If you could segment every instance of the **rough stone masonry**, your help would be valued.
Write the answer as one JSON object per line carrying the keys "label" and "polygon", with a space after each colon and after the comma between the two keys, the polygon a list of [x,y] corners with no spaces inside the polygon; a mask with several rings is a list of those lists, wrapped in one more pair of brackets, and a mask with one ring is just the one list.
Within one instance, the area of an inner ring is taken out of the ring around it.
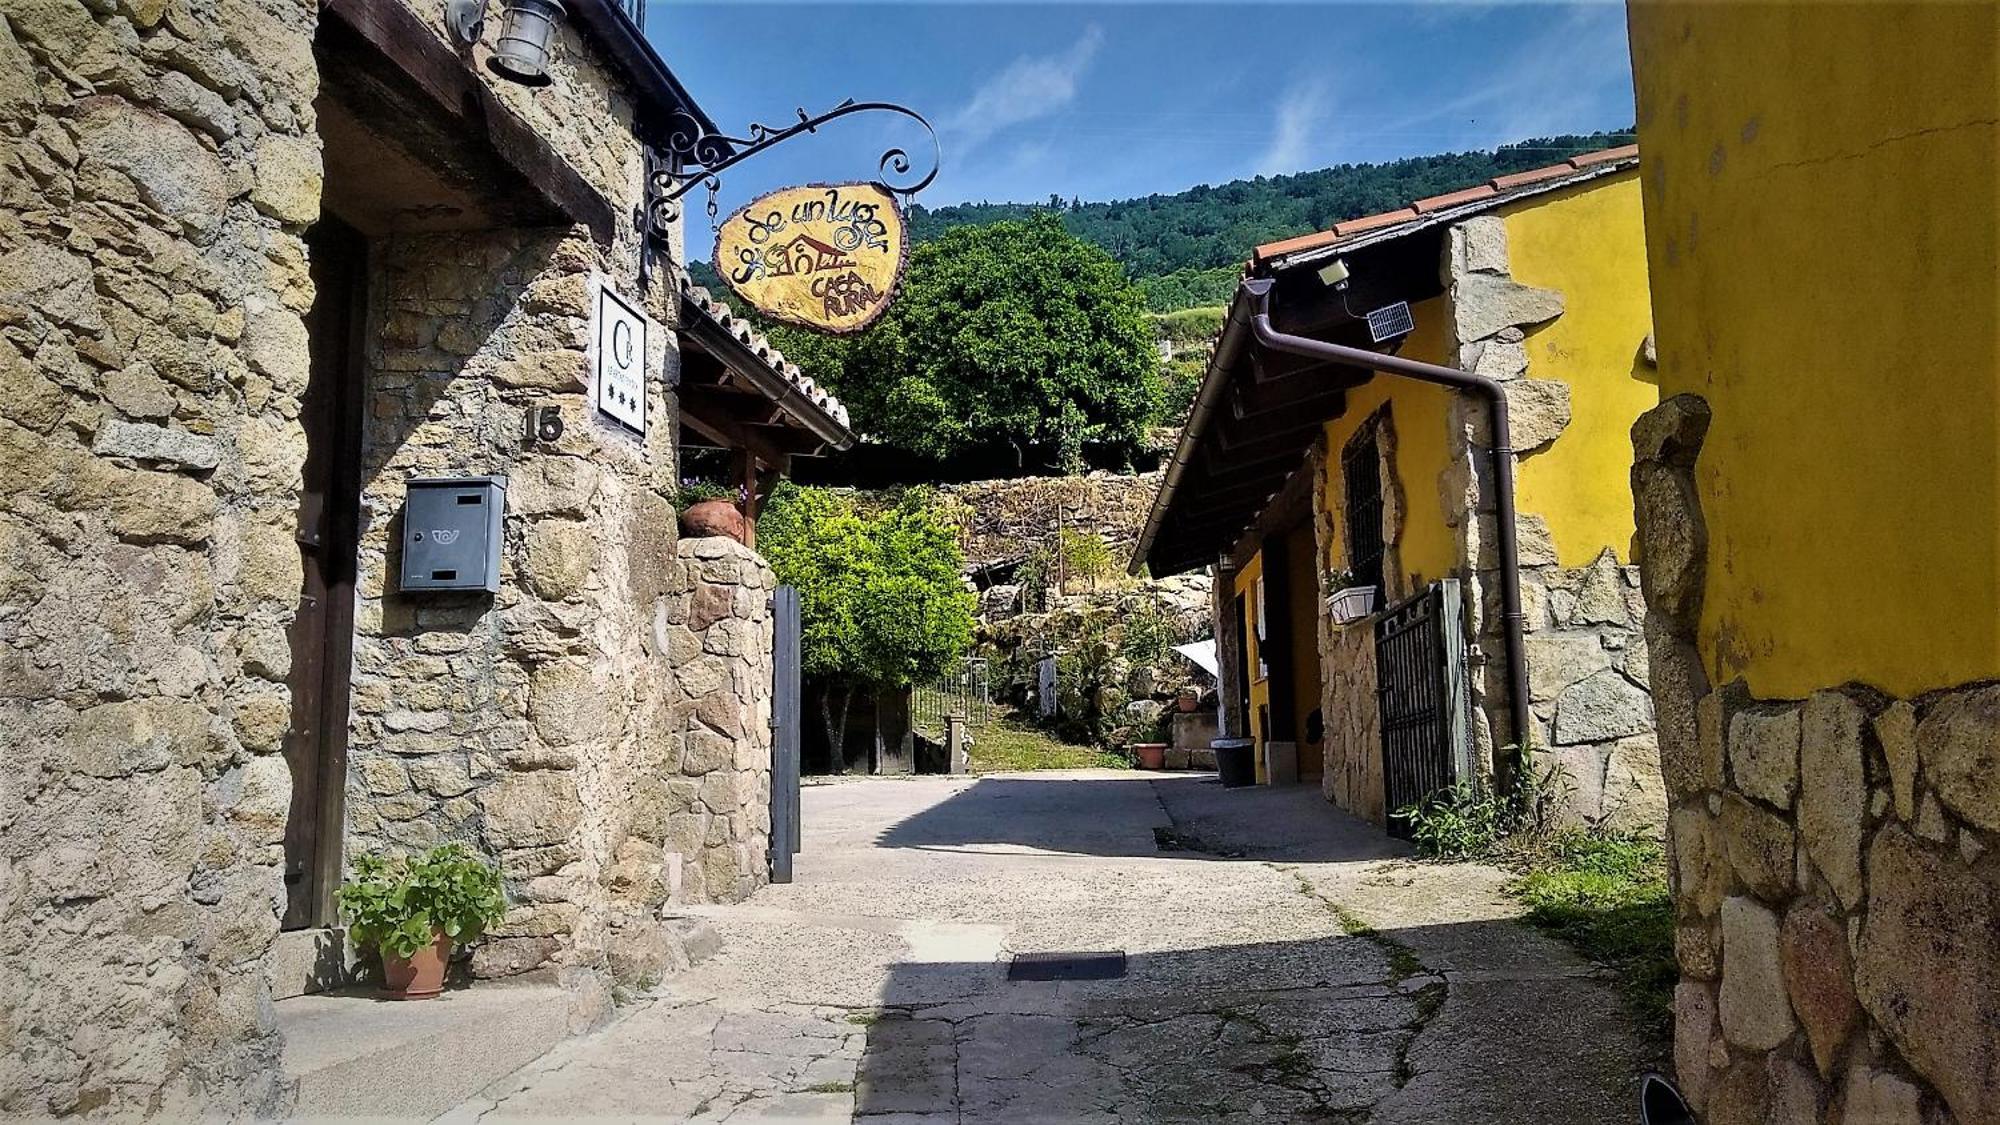
{"label": "rough stone masonry", "polygon": [[[326,183],[315,100],[322,86],[311,0],[10,0],[0,18],[0,494],[0,963],[0,1114],[283,1112],[286,1097],[266,963],[283,909],[294,613],[300,599],[299,495],[307,445],[299,414],[312,369],[306,315],[315,299],[303,233],[320,215]],[[562,30],[550,89],[490,88],[621,216],[607,243],[578,228],[386,235],[371,242],[363,484],[346,848],[411,848],[454,837],[503,862],[513,910],[473,964],[483,974],[554,964],[572,985],[582,1017],[601,1011],[611,981],[655,976],[674,956],[652,924],[662,903],[739,899],[763,877],[768,789],[769,571],[746,549],[710,540],[676,544],[669,494],[676,481],[674,403],[663,379],[649,382],[650,436],[643,442],[586,420],[587,301],[598,284],[634,293],[642,152],[633,132],[634,98],[572,27]],[[396,592],[394,535],[406,477],[473,474],[508,478],[500,595],[409,597]],[[552,447],[523,448],[520,411],[530,402],[557,405],[572,424]],[[674,370],[671,285],[646,299],[657,337],[649,369]],[[409,8],[441,40],[442,4]]]}
{"label": "rough stone masonry", "polygon": [[1888,1125],[2000,1122],[2000,877],[1993,865],[2000,815],[2000,687],[1977,683],[1904,701],[1861,684],[1830,685],[1801,700],[1753,698],[1741,680],[1712,686],[1694,642],[1710,551],[1694,470],[1712,418],[1706,401],[1685,393],[1663,402],[1635,423],[1633,484],[1639,524],[1653,690],[1671,812],[1668,829],[1680,980],[1675,997],[1675,1058],[1680,1084],[1709,1123],[1840,1120]]}

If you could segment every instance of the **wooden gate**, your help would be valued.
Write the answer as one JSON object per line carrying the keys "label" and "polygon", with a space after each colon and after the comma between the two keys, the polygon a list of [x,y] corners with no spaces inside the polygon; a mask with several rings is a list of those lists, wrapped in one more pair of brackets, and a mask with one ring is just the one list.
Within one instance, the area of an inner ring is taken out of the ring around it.
{"label": "wooden gate", "polygon": [[1393,815],[1472,776],[1469,719],[1469,695],[1466,682],[1460,581],[1447,578],[1385,612],[1376,622],[1378,697],[1381,720],[1385,804],[1393,834],[1407,835],[1408,824]]}
{"label": "wooden gate", "polygon": [[800,654],[800,602],[797,588],[782,585],[773,594],[774,637],[772,730],[770,863],[772,883],[791,883],[794,856],[801,848],[800,790],[802,693]]}

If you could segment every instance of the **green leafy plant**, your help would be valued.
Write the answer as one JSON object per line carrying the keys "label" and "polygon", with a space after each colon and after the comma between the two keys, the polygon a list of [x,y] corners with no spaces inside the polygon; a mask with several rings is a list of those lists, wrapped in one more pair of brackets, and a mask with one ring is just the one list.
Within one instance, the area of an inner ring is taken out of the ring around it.
{"label": "green leafy plant", "polygon": [[1508,799],[1488,788],[1468,782],[1461,783],[1393,812],[1391,817],[1409,824],[1412,839],[1423,856],[1442,859],[1465,859],[1485,854],[1512,830],[1512,821]]}
{"label": "green leafy plant", "polygon": [[336,893],[341,911],[356,945],[377,948],[387,955],[407,958],[432,942],[438,930],[460,945],[475,939],[503,917],[507,906],[498,867],[483,862],[459,843],[440,845],[419,857],[362,855],[355,858],[352,873]]}
{"label": "green leafy plant", "polygon": [[1534,837],[1550,832],[1572,786],[1559,765],[1552,762],[1540,772],[1534,768],[1532,754],[1522,754],[1510,746],[1502,751],[1517,762],[1514,787],[1504,793],[1488,785],[1463,782],[1391,813],[1391,817],[1409,824],[1413,843],[1426,858],[1465,859],[1488,855],[1509,837]]}
{"label": "green leafy plant", "polygon": [[1143,607],[1132,612],[1123,623],[1121,654],[1134,666],[1154,664],[1163,659],[1176,638],[1172,622],[1155,608]]}
{"label": "green leafy plant", "polygon": [[780,581],[799,590],[801,605],[801,656],[803,673],[820,685],[820,708],[836,773],[842,771],[847,713],[854,690],[909,686],[933,680],[966,655],[972,643],[975,596],[965,585],[957,530],[939,519],[923,490],[908,491],[893,507],[870,513],[859,511],[849,496],[829,490],[783,484],[776,491],[758,522],[758,544]]}
{"label": "green leafy plant", "polygon": [[1060,551],[1066,583],[1076,581],[1087,582],[1091,589],[1096,589],[1100,581],[1114,571],[1114,559],[1109,545],[1097,535],[1065,528],[1059,533]]}

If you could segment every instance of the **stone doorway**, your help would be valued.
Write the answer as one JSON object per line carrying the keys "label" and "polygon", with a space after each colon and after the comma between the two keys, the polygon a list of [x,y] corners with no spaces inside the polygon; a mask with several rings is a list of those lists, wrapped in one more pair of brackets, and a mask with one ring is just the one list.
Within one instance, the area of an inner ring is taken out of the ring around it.
{"label": "stone doorway", "polygon": [[335,917],[334,890],[340,876],[360,493],[362,402],[368,280],[367,242],[360,232],[328,213],[306,235],[315,299],[306,319],[311,374],[300,412],[307,443],[296,537],[301,553],[303,583],[292,635],[292,719],[285,751],[292,778],[292,798],[285,839],[286,930],[331,925]]}

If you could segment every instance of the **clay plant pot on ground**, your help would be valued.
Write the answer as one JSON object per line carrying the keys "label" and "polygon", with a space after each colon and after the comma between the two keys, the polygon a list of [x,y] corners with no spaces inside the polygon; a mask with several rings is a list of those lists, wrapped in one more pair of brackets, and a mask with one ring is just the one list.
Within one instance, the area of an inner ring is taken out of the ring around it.
{"label": "clay plant pot on ground", "polygon": [[1164,770],[1167,743],[1138,743],[1131,746],[1138,768],[1149,770]]}
{"label": "clay plant pot on ground", "polygon": [[1193,713],[1198,709],[1200,701],[1200,693],[1191,688],[1181,691],[1176,698],[1176,706],[1178,711],[1182,713]]}
{"label": "clay plant pot on ground", "polygon": [[380,952],[387,996],[393,999],[428,999],[441,993],[452,944],[472,942],[504,917],[507,907],[500,868],[482,860],[462,844],[450,842],[417,856],[368,854],[355,855],[349,875],[337,892],[341,913],[356,946]]}
{"label": "clay plant pot on ground", "polygon": [[745,540],[746,525],[742,512],[730,501],[723,499],[707,499],[693,503],[683,510],[678,518],[681,538],[726,537],[741,543]]}
{"label": "clay plant pot on ground", "polygon": [[433,942],[407,957],[398,956],[385,949],[382,953],[385,993],[388,998],[398,1000],[416,1000],[433,998],[441,993],[453,942],[442,930],[435,930]]}

